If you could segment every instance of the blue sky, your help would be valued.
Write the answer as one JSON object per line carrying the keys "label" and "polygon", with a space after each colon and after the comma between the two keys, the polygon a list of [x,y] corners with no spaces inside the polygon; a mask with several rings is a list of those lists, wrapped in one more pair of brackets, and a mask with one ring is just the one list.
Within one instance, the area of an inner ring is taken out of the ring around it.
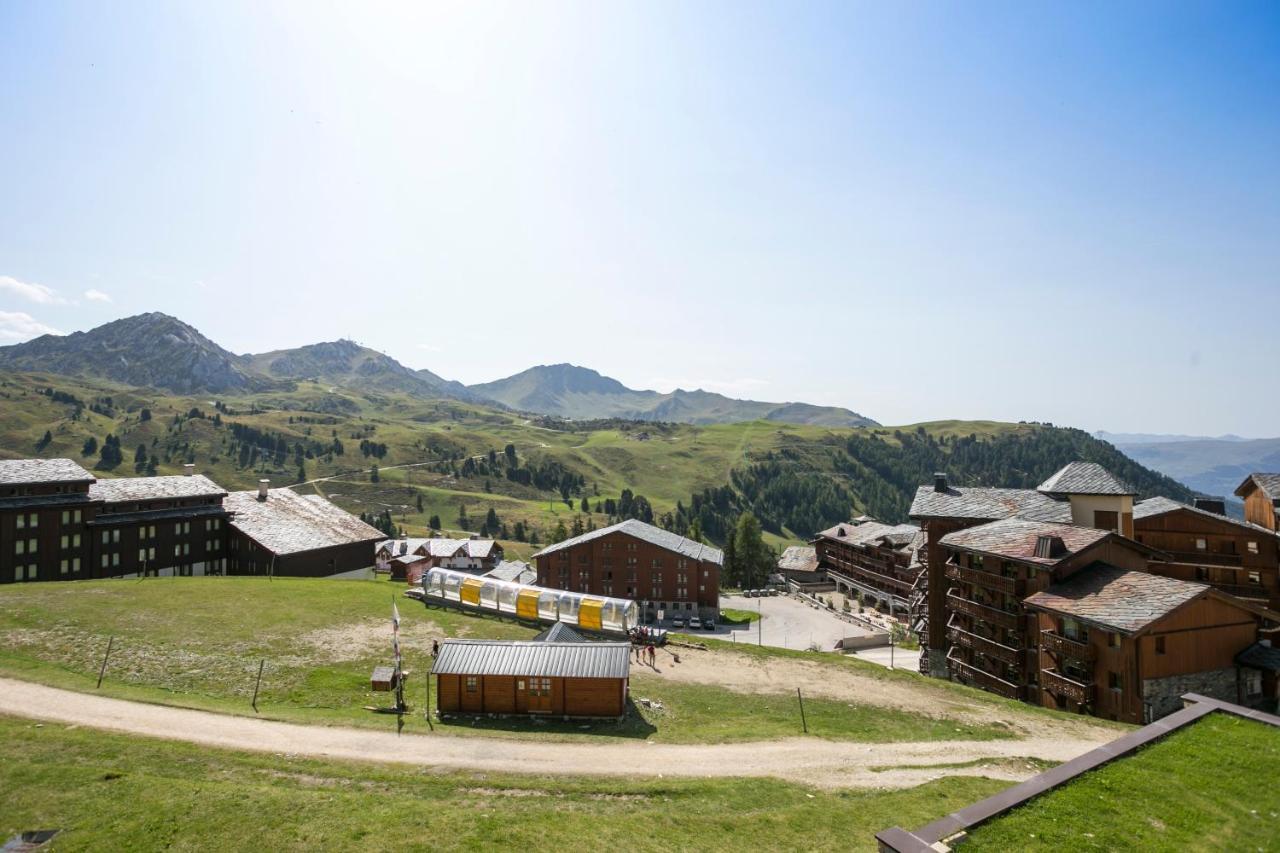
{"label": "blue sky", "polygon": [[704,387],[740,396],[844,405],[891,424],[949,417],[1044,421],[1117,431],[1276,434],[1280,298],[1280,3],[460,3],[456,4],[0,3],[0,344],[54,329],[65,333],[150,309],[174,314],[238,353],[348,337],[465,383],[490,380],[539,363],[584,363],[635,387]]}

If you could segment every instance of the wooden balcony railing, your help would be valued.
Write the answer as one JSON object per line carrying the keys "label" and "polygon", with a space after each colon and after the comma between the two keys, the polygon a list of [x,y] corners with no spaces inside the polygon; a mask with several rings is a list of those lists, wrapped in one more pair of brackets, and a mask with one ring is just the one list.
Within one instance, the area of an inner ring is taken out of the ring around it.
{"label": "wooden balcony railing", "polygon": [[1023,654],[1019,649],[1005,645],[965,630],[956,626],[949,626],[948,631],[948,638],[952,644],[1001,660],[1010,664],[1021,666],[1024,661]]}
{"label": "wooden balcony railing", "polygon": [[949,609],[1008,629],[1017,630],[1019,626],[1019,618],[1016,614],[970,601],[952,591],[948,591],[947,604]]}
{"label": "wooden balcony railing", "polygon": [[1238,597],[1265,601],[1270,599],[1271,592],[1267,587],[1259,584],[1244,585],[1222,584],[1210,582],[1211,586],[1220,591]]}
{"label": "wooden balcony railing", "polygon": [[951,580],[974,584],[1003,593],[1022,597],[1025,593],[1025,581],[1018,578],[1009,578],[989,572],[963,567],[953,563],[948,563],[945,567],[944,574]]}
{"label": "wooden balcony railing", "polygon": [[1240,567],[1242,563],[1242,555],[1236,554],[1219,553],[1206,551],[1167,551],[1173,562],[1203,565],[1211,565],[1233,567]]}
{"label": "wooden balcony railing", "polygon": [[866,584],[887,592],[891,592],[905,598],[910,595],[912,583],[892,577],[855,565],[848,565],[837,568],[828,568],[828,575],[835,575],[849,581]]}
{"label": "wooden balcony railing", "polygon": [[1091,683],[1083,683],[1067,677],[1054,670],[1045,669],[1040,672],[1041,686],[1049,692],[1080,704],[1086,704],[1092,702],[1095,686]]}
{"label": "wooden balcony railing", "polygon": [[1005,697],[1020,700],[1024,698],[1024,687],[1010,682],[965,663],[948,655],[947,662],[951,673],[957,679]]}
{"label": "wooden balcony railing", "polygon": [[1050,631],[1040,631],[1040,644],[1042,649],[1052,654],[1068,657],[1083,662],[1092,662],[1096,656],[1096,650],[1094,646],[1088,643],[1072,639],[1058,633]]}

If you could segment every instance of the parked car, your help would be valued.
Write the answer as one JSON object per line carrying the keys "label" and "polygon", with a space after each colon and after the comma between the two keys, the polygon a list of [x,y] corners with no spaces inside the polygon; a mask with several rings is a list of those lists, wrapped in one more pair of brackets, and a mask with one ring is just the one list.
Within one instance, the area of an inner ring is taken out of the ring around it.
{"label": "parked car", "polygon": [[743,590],[742,593],[743,597],[749,598],[754,596],[754,590]]}
{"label": "parked car", "polygon": [[692,630],[701,630],[702,626],[701,619],[696,616],[690,618],[689,623],[689,628]]}
{"label": "parked car", "polygon": [[704,620],[702,624],[703,629],[708,631],[712,631],[716,630],[716,623],[714,619],[710,618]]}
{"label": "parked car", "polygon": [[681,617],[673,617],[671,623],[673,629],[680,629],[684,628],[684,619]]}

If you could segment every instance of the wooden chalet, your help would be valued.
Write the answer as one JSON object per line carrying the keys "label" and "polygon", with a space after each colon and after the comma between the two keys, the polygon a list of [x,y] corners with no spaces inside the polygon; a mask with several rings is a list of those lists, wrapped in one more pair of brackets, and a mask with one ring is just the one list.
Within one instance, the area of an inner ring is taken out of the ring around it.
{"label": "wooden chalet", "polygon": [[1245,507],[1245,520],[1274,532],[1280,532],[1280,473],[1253,473],[1233,492],[1243,499]]}
{"label": "wooden chalet", "polygon": [[631,645],[624,642],[587,642],[566,626],[559,623],[532,641],[501,641],[450,639],[443,642],[432,669],[436,682],[437,709],[441,715],[470,714],[548,716],[566,718],[623,718],[627,709]]}
{"label": "wooden chalet", "polygon": [[1181,708],[1181,695],[1190,692],[1240,704],[1253,701],[1262,695],[1262,668],[1238,662],[1240,655],[1254,645],[1263,619],[1280,620],[1280,614],[1269,612],[1203,584],[1097,564],[1028,597],[1025,602],[1038,643],[1038,695],[1027,697],[1048,707],[1075,710],[1129,723],[1149,723]]}
{"label": "wooden chalet", "polygon": [[907,614],[922,568],[917,553],[925,543],[923,531],[915,524],[889,525],[864,517],[821,531],[813,541],[819,565],[840,592],[873,604],[891,613]]}

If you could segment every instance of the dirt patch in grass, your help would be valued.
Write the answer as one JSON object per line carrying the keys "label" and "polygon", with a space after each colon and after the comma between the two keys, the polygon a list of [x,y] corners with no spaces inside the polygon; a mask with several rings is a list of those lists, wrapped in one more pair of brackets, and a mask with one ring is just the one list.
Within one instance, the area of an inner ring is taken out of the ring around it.
{"label": "dirt patch in grass", "polygon": [[[391,626],[389,620],[375,619],[366,619],[356,622],[343,624],[311,631],[299,637],[299,644],[312,652],[326,662],[337,662],[361,660],[391,650]],[[430,653],[432,641],[444,639],[445,634],[434,621],[420,620],[402,621],[400,628],[400,643],[403,649]]]}

